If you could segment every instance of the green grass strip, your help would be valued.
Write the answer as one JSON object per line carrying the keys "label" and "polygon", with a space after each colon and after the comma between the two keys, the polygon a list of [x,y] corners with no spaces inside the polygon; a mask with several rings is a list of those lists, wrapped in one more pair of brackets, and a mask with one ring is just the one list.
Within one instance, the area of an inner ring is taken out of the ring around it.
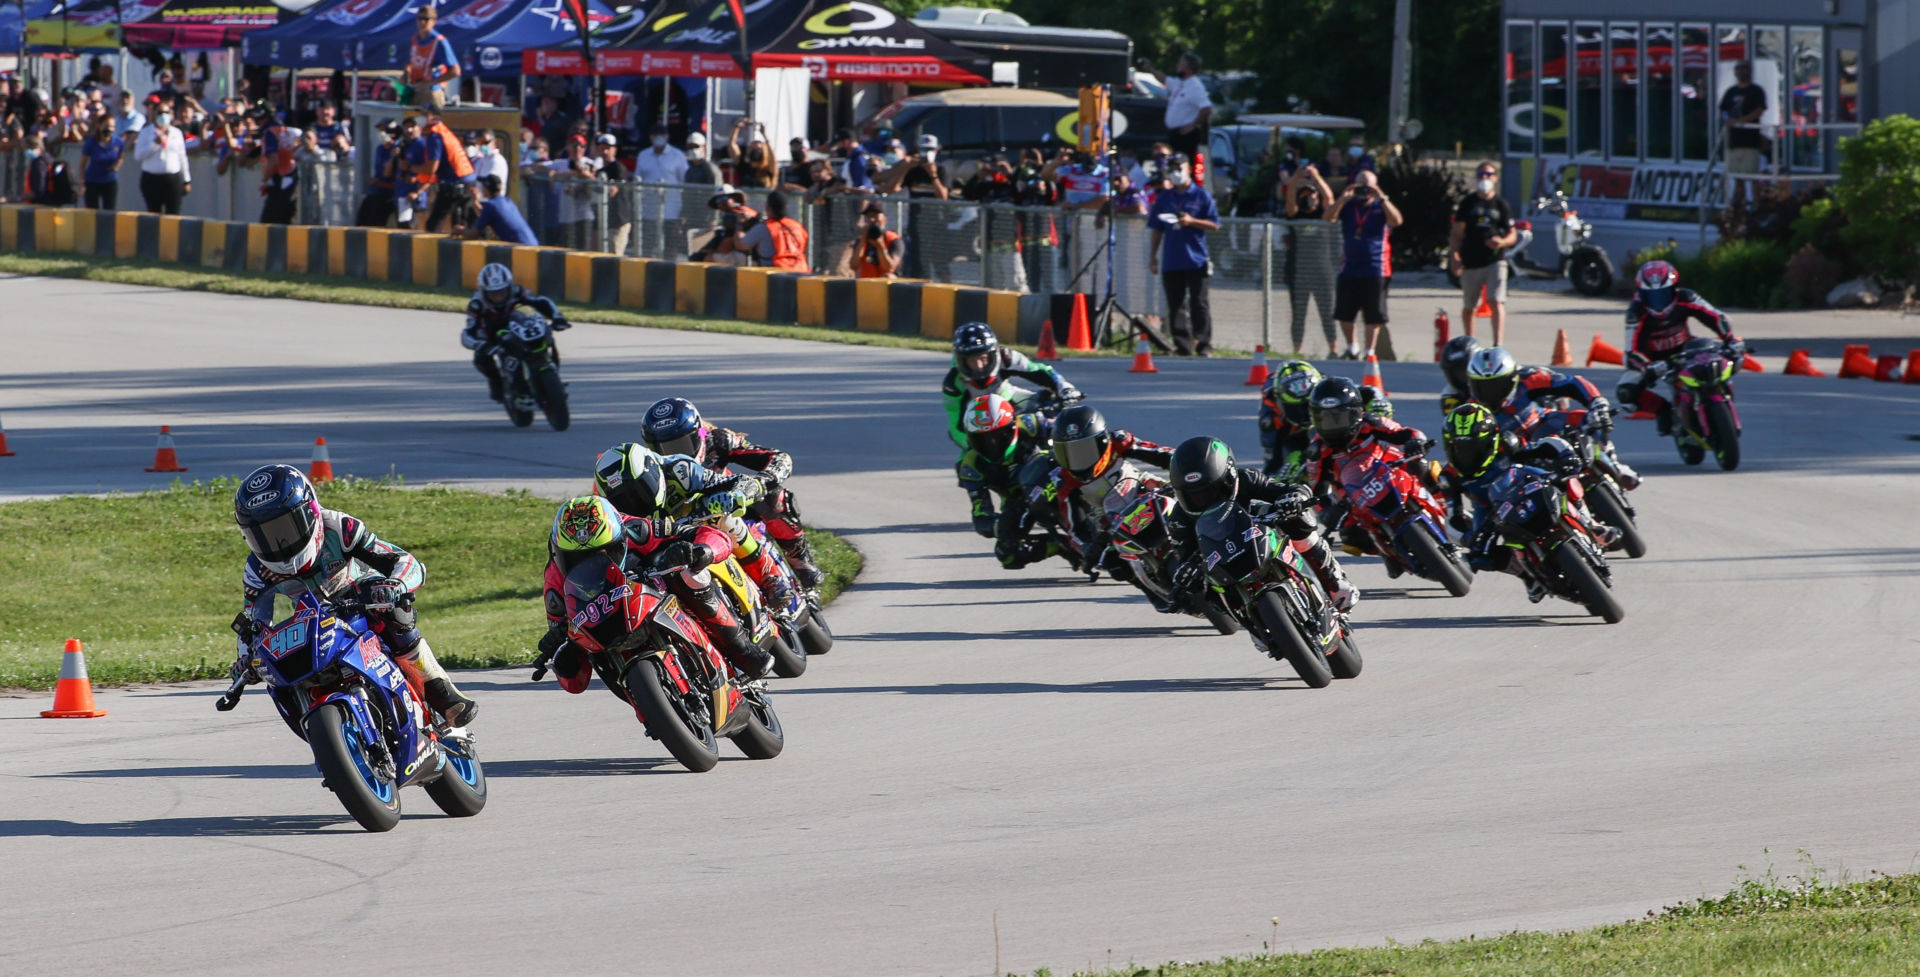
{"label": "green grass strip", "polygon": [[[82,639],[92,680],[103,685],[226,677],[235,653],[229,624],[241,605],[241,574],[247,552],[231,516],[235,480],[226,478],[153,492],[24,501],[0,505],[0,533],[9,554],[0,569],[0,688],[49,689],[57,677],[65,639]],[[496,667],[530,662],[544,626],[541,593],[548,530],[557,502],[522,492],[495,494],[440,487],[405,488],[388,481],[346,480],[321,488],[322,505],[361,517],[375,532],[419,557],[427,571],[418,599],[421,627],[442,663],[450,667]],[[862,558],[846,542],[817,528],[809,533],[828,578],[822,593],[831,600],[859,571]]]}

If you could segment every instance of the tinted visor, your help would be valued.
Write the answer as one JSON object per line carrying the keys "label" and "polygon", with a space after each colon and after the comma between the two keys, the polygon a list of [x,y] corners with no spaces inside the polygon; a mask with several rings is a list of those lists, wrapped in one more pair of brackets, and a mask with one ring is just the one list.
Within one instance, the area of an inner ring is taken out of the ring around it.
{"label": "tinted visor", "polygon": [[1101,439],[1095,438],[1069,442],[1057,442],[1052,449],[1056,463],[1062,468],[1077,475],[1091,472],[1099,462],[1105,451],[1105,445]]}
{"label": "tinted visor", "polygon": [[1357,427],[1362,414],[1362,408],[1356,405],[1318,409],[1315,418],[1315,426],[1318,431],[1343,435],[1347,434]]}
{"label": "tinted visor", "polygon": [[1204,482],[1198,484],[1177,486],[1175,492],[1181,506],[1187,513],[1197,514],[1207,511],[1224,500],[1226,494],[1221,486],[1212,482]]}
{"label": "tinted visor", "polygon": [[1283,400],[1281,404],[1281,412],[1287,422],[1296,427],[1306,427],[1311,421],[1311,412],[1308,404],[1305,400],[1291,401]]}
{"label": "tinted visor", "polygon": [[1497,450],[1498,442],[1493,438],[1448,440],[1445,445],[1446,454],[1450,462],[1464,475],[1475,476],[1485,471],[1491,462]]}
{"label": "tinted visor", "polygon": [[973,353],[966,353],[959,356],[960,370],[966,378],[977,383],[986,381],[994,375],[998,357],[997,351],[984,351]]}
{"label": "tinted visor", "polygon": [[654,495],[650,487],[640,479],[626,479],[619,485],[605,489],[605,496],[622,515],[638,517],[650,517],[655,514]]}
{"label": "tinted visor", "polygon": [[981,455],[990,459],[997,459],[1005,457],[1014,442],[1018,430],[1013,424],[992,431],[976,432],[969,432],[967,436],[971,447]]}
{"label": "tinted visor", "polygon": [[303,505],[258,524],[242,524],[240,528],[252,553],[265,563],[283,563],[298,555],[311,539],[314,526],[314,517],[310,506]]}
{"label": "tinted visor", "polygon": [[1516,386],[1517,376],[1511,375],[1495,378],[1474,378],[1469,380],[1469,388],[1474,400],[1486,405],[1496,405],[1504,403],[1511,395]]}
{"label": "tinted visor", "polygon": [[485,302],[490,306],[498,308],[506,304],[510,295],[510,289],[484,290],[482,294]]}
{"label": "tinted visor", "polygon": [[1677,286],[1670,285],[1657,288],[1640,288],[1639,295],[1643,306],[1650,312],[1656,315],[1664,315],[1675,305]]}
{"label": "tinted visor", "polygon": [[680,454],[703,460],[702,449],[704,445],[703,432],[698,429],[684,435],[657,443],[654,447],[655,451],[662,455],[671,455]]}

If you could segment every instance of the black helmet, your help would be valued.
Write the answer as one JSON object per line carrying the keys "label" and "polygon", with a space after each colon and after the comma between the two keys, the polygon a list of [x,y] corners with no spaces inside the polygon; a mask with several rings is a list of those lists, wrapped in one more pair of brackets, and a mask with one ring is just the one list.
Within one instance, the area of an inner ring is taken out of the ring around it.
{"label": "black helmet", "polygon": [[1104,419],[1098,410],[1089,405],[1077,405],[1061,412],[1054,423],[1052,453],[1058,467],[1083,481],[1098,477],[1109,466],[1112,439]]}
{"label": "black helmet", "polygon": [[1171,483],[1180,507],[1187,513],[1197,515],[1231,498],[1235,491],[1237,480],[1236,468],[1231,449],[1219,439],[1201,436],[1183,441],[1174,451],[1169,468]]}
{"label": "black helmet", "polygon": [[1451,339],[1443,346],[1440,356],[1440,366],[1446,379],[1456,391],[1466,392],[1468,388],[1467,365],[1472,356],[1483,348],[1475,337],[1468,335],[1461,335]]}
{"label": "black helmet", "polygon": [[647,519],[664,515],[668,508],[667,474],[659,455],[647,447],[631,443],[625,443],[603,451],[596,461],[595,485],[597,494],[606,498],[622,515]]}
{"label": "black helmet", "polygon": [[1468,401],[1447,414],[1442,444],[1448,461],[1463,477],[1476,478],[1486,473],[1501,452],[1502,442],[1498,425],[1492,412],[1484,405]]}
{"label": "black helmet", "polygon": [[322,514],[312,482],[299,469],[282,463],[260,467],[243,479],[234,496],[235,519],[253,556],[272,572],[290,576],[307,572],[318,557],[325,537]]}
{"label": "black helmet", "polygon": [[1000,363],[998,339],[991,326],[983,322],[968,322],[955,329],[953,339],[954,365],[968,382],[983,389],[992,386],[998,378]]}
{"label": "black helmet", "polygon": [[1359,388],[1352,380],[1342,377],[1329,377],[1316,386],[1311,395],[1311,415],[1314,429],[1324,442],[1335,448],[1344,448],[1357,430],[1365,412],[1364,398]]}

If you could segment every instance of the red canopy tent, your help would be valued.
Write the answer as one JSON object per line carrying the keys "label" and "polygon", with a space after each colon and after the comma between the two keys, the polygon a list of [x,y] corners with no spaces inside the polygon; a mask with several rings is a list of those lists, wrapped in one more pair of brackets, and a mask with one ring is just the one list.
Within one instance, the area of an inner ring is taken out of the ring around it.
{"label": "red canopy tent", "polygon": [[[604,30],[594,43],[594,74],[722,78],[744,78],[736,9],[748,24],[746,48],[753,68],[805,68],[818,80],[885,81],[949,84],[987,84],[990,71],[988,59],[940,39],[880,6],[858,0],[830,3],[823,0],[759,0],[737,9],[731,0],[699,0],[684,7],[670,2],[623,37],[607,37]],[[529,73],[589,74],[576,50],[524,51],[522,68]]]}

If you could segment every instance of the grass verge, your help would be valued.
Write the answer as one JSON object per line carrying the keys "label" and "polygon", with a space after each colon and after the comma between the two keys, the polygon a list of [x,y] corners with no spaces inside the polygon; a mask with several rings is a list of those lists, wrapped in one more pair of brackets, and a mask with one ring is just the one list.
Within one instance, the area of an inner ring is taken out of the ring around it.
{"label": "grass verge", "polygon": [[[367,284],[363,279],[310,275],[291,277],[272,273],[188,268],[90,256],[0,252],[0,272],[44,277],[67,278],[255,297],[463,313],[471,296],[407,283]],[[923,337],[729,320],[719,320],[560,303],[562,311],[573,321],[699,332],[720,333],[869,346],[951,352],[950,342]],[[1061,349],[1063,356],[1120,355],[1110,351],[1074,352]]]}
{"label": "grass verge", "polygon": [[[232,478],[144,493],[28,501],[0,505],[0,539],[6,540],[8,557],[0,567],[0,688],[49,688],[57,677],[65,638],[82,639],[92,680],[103,685],[225,677],[234,656],[234,639],[227,625],[240,606],[240,576],[247,552],[232,522]],[[408,489],[391,482],[353,480],[322,487],[322,504],[352,513],[423,561],[428,574],[418,602],[422,626],[442,663],[451,667],[493,667],[529,662],[543,627],[541,576],[546,558],[546,534],[556,502],[523,492],[493,494],[439,487]],[[816,554],[829,577],[822,594],[831,600],[859,571],[862,559],[851,546],[828,532],[813,530]]]}
{"label": "grass verge", "polygon": [[1494,937],[1359,949],[1341,949],[1109,971],[1105,974],[1132,977],[1330,977],[1352,975],[1395,975],[1399,977],[1530,977],[1537,975],[1662,975],[1666,977],[1769,977],[1786,974],[1911,975],[1920,969],[1920,875],[1878,876],[1862,881],[1827,881],[1817,869],[1804,877],[1777,879],[1770,868],[1763,877],[1743,882],[1725,896],[1665,908],[1643,920],[1563,933],[1513,933]]}

